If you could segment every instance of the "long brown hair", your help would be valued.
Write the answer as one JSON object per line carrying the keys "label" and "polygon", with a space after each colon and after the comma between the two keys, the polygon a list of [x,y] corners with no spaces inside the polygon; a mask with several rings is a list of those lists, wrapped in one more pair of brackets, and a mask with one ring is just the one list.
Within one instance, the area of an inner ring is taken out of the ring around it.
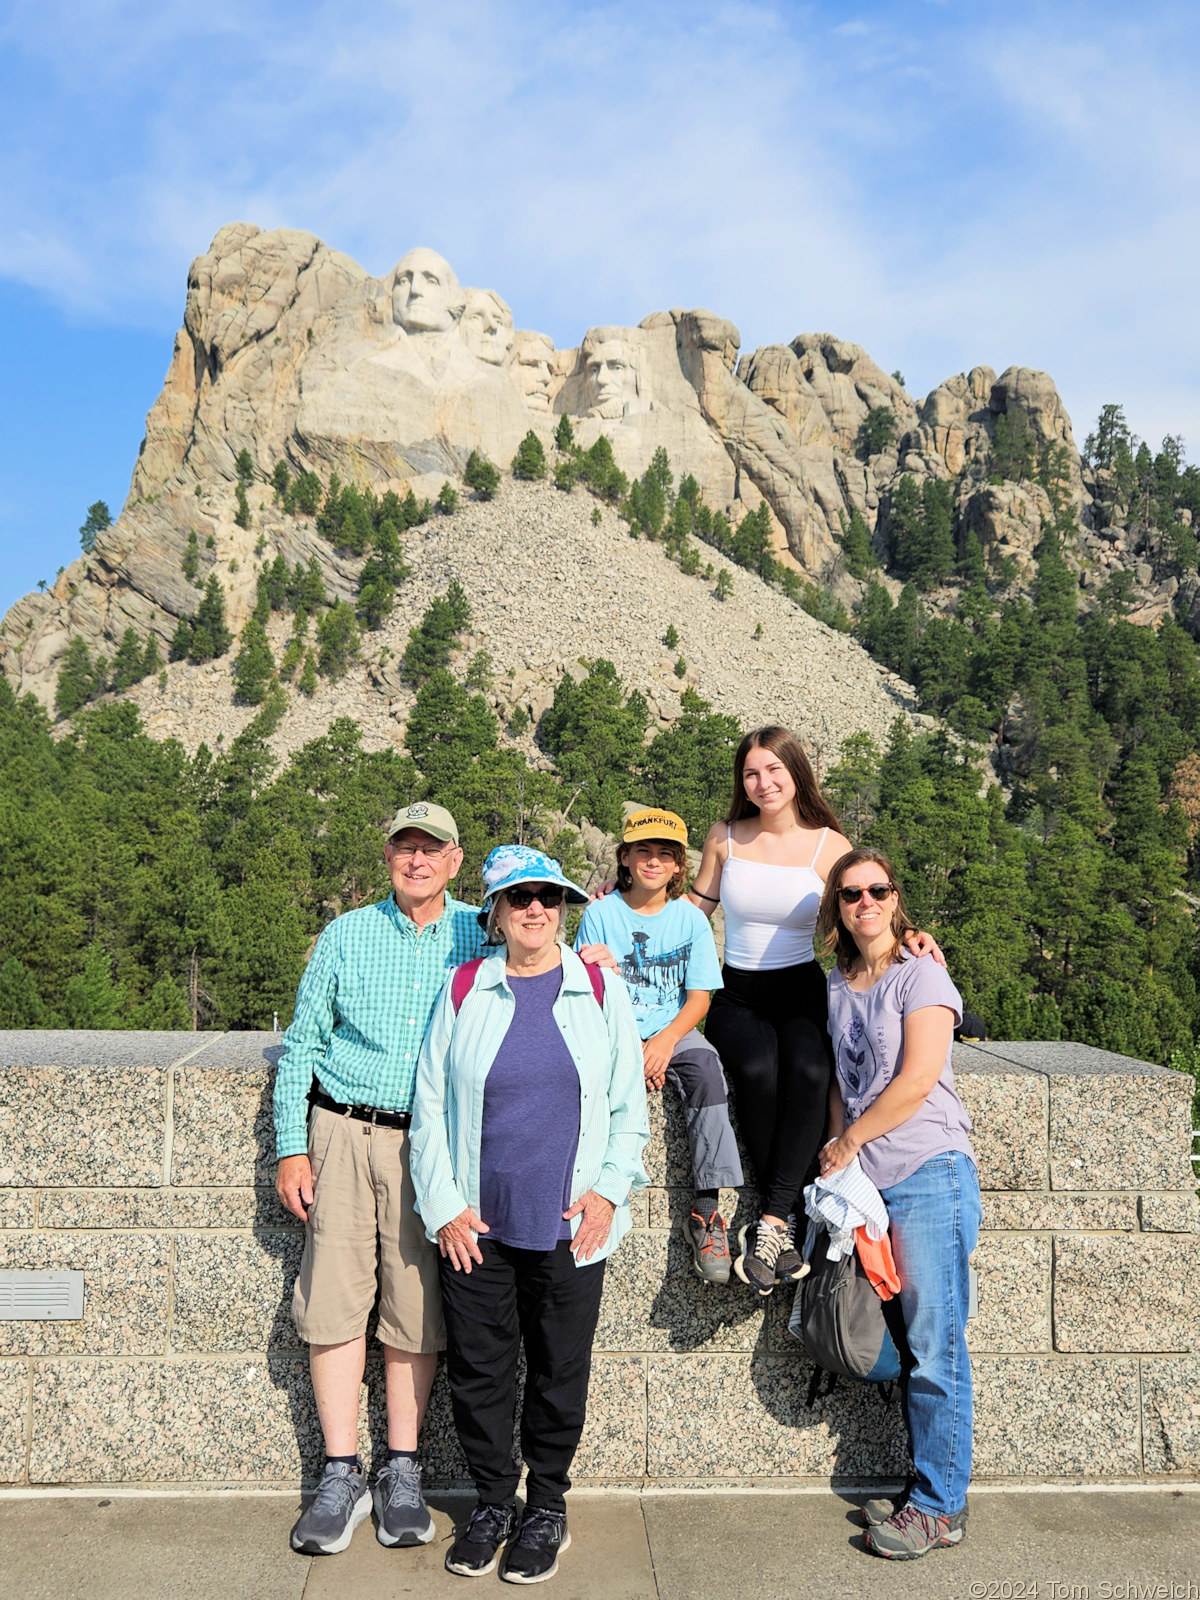
{"label": "long brown hair", "polygon": [[916,927],[908,916],[901,890],[890,862],[882,852],[869,847],[858,847],[844,854],[833,866],[827,878],[816,920],[814,944],[822,954],[836,953],[837,968],[844,973],[850,973],[860,958],[859,948],[840,916],[839,891],[844,874],[856,865],[869,862],[877,865],[895,892],[895,905],[892,916],[891,929],[894,939],[891,960],[899,960],[903,947],[903,935]]}
{"label": "long brown hair", "polygon": [[744,737],[735,754],[733,793],[726,821],[730,823],[759,815],[759,808],[747,797],[743,777],[745,761],[753,749],[762,748],[771,751],[787,769],[795,785],[794,799],[800,822],[810,828],[826,828],[841,833],[841,823],[821,792],[810,761],[796,736],[780,725],[766,725],[750,732]]}

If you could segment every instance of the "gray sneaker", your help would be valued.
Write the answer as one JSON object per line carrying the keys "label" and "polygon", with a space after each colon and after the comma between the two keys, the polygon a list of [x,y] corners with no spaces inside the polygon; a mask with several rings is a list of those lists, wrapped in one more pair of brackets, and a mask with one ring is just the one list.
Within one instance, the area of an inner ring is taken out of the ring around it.
{"label": "gray sneaker", "polygon": [[371,1496],[360,1459],[355,1469],[342,1462],[327,1462],[313,1499],[291,1531],[290,1546],[298,1552],[311,1555],[340,1553],[348,1547],[356,1527],[370,1515]]}
{"label": "gray sneaker", "polygon": [[[761,1297],[773,1293],[776,1283],[776,1263],[787,1240],[786,1228],[760,1220],[757,1225],[745,1225],[739,1231],[740,1255],[734,1263],[734,1270],[742,1281],[757,1290]],[[749,1240],[752,1234],[755,1238],[752,1247]]]}
{"label": "gray sneaker", "polygon": [[384,1546],[409,1546],[431,1542],[435,1533],[435,1525],[421,1491],[421,1472],[418,1463],[405,1459],[389,1460],[377,1474],[371,1490],[377,1519],[377,1540]]}
{"label": "gray sneaker", "polygon": [[[905,1508],[915,1480],[910,1476],[901,1492],[893,1497],[875,1497],[867,1501],[861,1508],[862,1521],[868,1528],[881,1524]],[[963,1508],[950,1522],[956,1524],[960,1523],[965,1530],[969,1514],[969,1502],[965,1502]]]}
{"label": "gray sneaker", "polygon": [[728,1283],[732,1264],[725,1221],[716,1208],[706,1219],[701,1209],[693,1209],[686,1222],[684,1231],[691,1247],[696,1272],[705,1282],[723,1285]]}
{"label": "gray sneaker", "polygon": [[909,1503],[884,1521],[869,1528],[866,1537],[867,1548],[873,1553],[891,1559],[905,1560],[920,1558],[935,1549],[960,1543],[965,1536],[967,1517],[964,1509],[951,1518],[925,1512]]}

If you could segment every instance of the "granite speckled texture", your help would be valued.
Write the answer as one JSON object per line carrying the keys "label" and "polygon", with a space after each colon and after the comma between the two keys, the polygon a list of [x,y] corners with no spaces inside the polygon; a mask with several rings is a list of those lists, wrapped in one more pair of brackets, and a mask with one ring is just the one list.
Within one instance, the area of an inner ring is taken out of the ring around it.
{"label": "granite speckled texture", "polygon": [[253,1233],[179,1233],[174,1240],[174,1311],[171,1342],[175,1350],[212,1352],[304,1348],[294,1331],[290,1310],[292,1289],[303,1249],[303,1234],[297,1230]]}
{"label": "granite speckled texture", "polygon": [[971,1141],[977,1155],[981,1188],[992,1190],[1047,1190],[1048,1158],[1046,1086],[1042,1078],[993,1063],[977,1067],[973,1056],[969,1070],[963,1069],[958,1048],[955,1053],[955,1085],[972,1121]]}
{"label": "granite speckled texture", "polygon": [[1145,1471],[1152,1473],[1188,1472],[1194,1475],[1200,1470],[1200,1358],[1193,1356],[1181,1358],[1143,1358],[1141,1365],[1143,1416],[1143,1448]]}
{"label": "granite speckled texture", "polygon": [[[1049,1078],[1051,1123],[1051,1187],[1057,1189],[1138,1190],[1180,1190],[1195,1187],[1191,1164],[1190,1105],[1195,1083],[1188,1075],[1161,1070],[1144,1073],[1053,1075]],[[1175,1115],[1163,1115],[1167,1105],[1176,1103]]]}
{"label": "granite speckled texture", "polygon": [[1143,1234],[1130,1237],[1119,1235],[1063,1235],[1054,1239],[1054,1343],[1058,1351],[1145,1352],[1188,1351],[1200,1348],[1200,1236]]}
{"label": "granite speckled texture", "polygon": [[85,1273],[83,1318],[78,1320],[0,1321],[0,1354],[154,1354],[165,1350],[168,1295],[168,1242],[157,1234],[15,1233],[0,1234],[0,1270],[81,1270]]}
{"label": "granite speckled texture", "polygon": [[[682,1187],[648,1189],[649,1227],[660,1229],[681,1229],[691,1210],[694,1200],[694,1188],[690,1184]],[[720,1190],[719,1205],[730,1231],[730,1250],[737,1254],[736,1230],[744,1223],[756,1220],[758,1215],[757,1195],[751,1188],[747,1187],[740,1191],[729,1188]]]}
{"label": "granite speckled texture", "polygon": [[1077,1359],[1065,1360],[1052,1357],[981,1357],[974,1358],[974,1474],[979,1477],[1062,1476],[1113,1477],[1136,1476],[1141,1469],[1138,1364],[1135,1358]]}
{"label": "granite speckled texture", "polygon": [[1051,1246],[1049,1238],[1033,1236],[992,1235],[982,1238],[973,1258],[978,1274],[978,1316],[967,1323],[968,1344],[972,1352],[1039,1352],[1051,1349],[1050,1284]]}
{"label": "granite speckled texture", "polygon": [[215,1042],[230,1036],[215,1032],[94,1030],[0,1030],[0,1067],[65,1069],[168,1068],[205,1051]]}
{"label": "granite speckled texture", "polygon": [[898,1403],[885,1405],[876,1386],[842,1384],[808,1410],[807,1397],[812,1367],[799,1357],[765,1354],[649,1358],[647,1462],[650,1479],[716,1478],[729,1480],[814,1476],[858,1477],[903,1475],[908,1454]]}
{"label": "granite speckled texture", "polygon": [[0,1066],[0,1184],[20,1187],[42,1185],[156,1185],[162,1181],[165,1126],[165,1075],[158,1067]]}
{"label": "granite speckled texture", "polygon": [[647,1391],[646,1356],[597,1354],[594,1358],[589,1388],[587,1421],[572,1472],[573,1478],[617,1482],[642,1481],[646,1468]]}
{"label": "granite speckled texture", "polygon": [[45,1190],[39,1196],[38,1226],[49,1229],[205,1228],[302,1227],[280,1204],[273,1189],[161,1189],[103,1190],[99,1189]]}
{"label": "granite speckled texture", "polygon": [[116,1361],[50,1360],[39,1363],[34,1402],[30,1470],[31,1483],[134,1482],[160,1483],[297,1482],[305,1462],[316,1463],[322,1449],[306,1358],[256,1356],[229,1360]]}
{"label": "granite speckled texture", "polygon": [[14,1190],[0,1190],[0,1228],[31,1228],[34,1224],[35,1203],[34,1192],[30,1190],[12,1189]]}
{"label": "granite speckled texture", "polygon": [[1141,1194],[1138,1207],[1142,1231],[1169,1233],[1200,1233],[1200,1198],[1194,1193],[1162,1194]]}
{"label": "granite speckled texture", "polygon": [[25,1360],[0,1360],[0,1484],[12,1484],[21,1481],[25,1474],[27,1445],[29,1392],[29,1366]]}
{"label": "granite speckled texture", "polygon": [[1044,1231],[1136,1231],[1138,1227],[1138,1210],[1135,1196],[1056,1192],[1052,1193],[1009,1193],[983,1192],[983,1229],[1021,1232]]}
{"label": "granite speckled texture", "polygon": [[611,1259],[608,1268],[595,1348],[603,1350],[750,1350],[760,1339],[764,1303],[736,1278],[727,1286],[705,1285],[695,1273],[690,1248],[679,1232],[645,1231],[630,1234]]}
{"label": "granite speckled texture", "polygon": [[178,1072],[174,1094],[174,1132],[171,1183],[183,1186],[271,1186],[276,1168],[272,1114],[273,1073],[260,1059],[256,1067],[187,1067]]}

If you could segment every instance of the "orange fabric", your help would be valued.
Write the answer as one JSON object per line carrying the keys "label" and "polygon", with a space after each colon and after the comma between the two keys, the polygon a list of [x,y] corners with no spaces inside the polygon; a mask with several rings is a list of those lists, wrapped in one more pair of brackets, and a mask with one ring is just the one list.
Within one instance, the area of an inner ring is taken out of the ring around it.
{"label": "orange fabric", "polygon": [[883,1301],[887,1301],[900,1291],[901,1285],[895,1265],[890,1243],[890,1234],[877,1241],[871,1239],[865,1226],[861,1226],[855,1230],[856,1246],[861,1264],[872,1286]]}

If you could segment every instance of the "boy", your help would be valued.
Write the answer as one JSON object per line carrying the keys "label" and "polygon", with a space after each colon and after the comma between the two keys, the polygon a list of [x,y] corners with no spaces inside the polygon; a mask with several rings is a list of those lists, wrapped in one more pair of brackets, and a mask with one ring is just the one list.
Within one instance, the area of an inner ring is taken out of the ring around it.
{"label": "boy", "polygon": [[696,1195],[685,1228],[698,1273],[706,1282],[728,1284],[731,1264],[725,1221],[719,1210],[719,1187],[741,1187],[743,1174],[727,1108],[727,1090],[719,1056],[696,1029],[709,1009],[710,991],[721,986],[721,972],[708,919],[683,896],[685,886],[687,829],[679,815],[653,807],[630,814],[618,850],[616,891],[590,903],[583,915],[575,947],[603,941],[613,953],[630,995],[642,1040],[646,1088],[659,1090],[669,1079],[682,1096]]}

